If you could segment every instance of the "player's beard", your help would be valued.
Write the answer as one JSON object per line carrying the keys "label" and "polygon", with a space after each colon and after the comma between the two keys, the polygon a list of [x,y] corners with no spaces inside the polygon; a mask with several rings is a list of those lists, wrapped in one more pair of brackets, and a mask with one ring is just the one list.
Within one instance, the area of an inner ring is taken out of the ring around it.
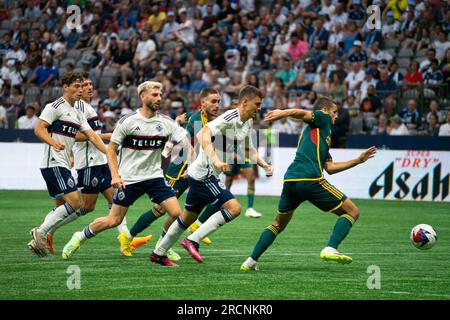
{"label": "player's beard", "polygon": [[150,101],[149,100],[146,104],[147,108],[148,108],[153,112],[155,112],[159,110],[160,104],[161,103],[155,104],[154,104]]}

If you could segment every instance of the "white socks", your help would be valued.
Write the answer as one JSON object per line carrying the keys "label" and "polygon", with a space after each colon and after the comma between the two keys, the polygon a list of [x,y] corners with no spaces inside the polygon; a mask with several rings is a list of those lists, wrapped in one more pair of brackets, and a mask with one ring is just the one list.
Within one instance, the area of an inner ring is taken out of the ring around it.
{"label": "white socks", "polygon": [[220,227],[226,223],[231,221],[234,218],[228,210],[222,208],[221,210],[215,213],[193,233],[188,237],[188,239],[197,243],[200,243],[200,241],[214,232]]}
{"label": "white socks", "polygon": [[183,222],[181,218],[182,217],[178,217],[176,221],[172,223],[167,232],[161,240],[160,244],[154,251],[154,253],[160,256],[165,256],[167,252],[168,248],[169,250],[177,240],[182,233],[187,229],[187,227]]}
{"label": "white socks", "polygon": [[40,227],[39,226],[39,231],[45,235],[51,230],[54,232],[66,219],[71,221],[65,222],[67,223],[76,219],[78,215],[72,207],[67,203],[66,203],[52,210],[46,217],[44,221]]}
{"label": "white socks", "polygon": [[[126,217],[124,217],[120,225],[118,226],[117,226],[119,234],[120,234],[124,232],[128,232],[130,230],[128,230]],[[128,234],[129,236],[129,233]]]}

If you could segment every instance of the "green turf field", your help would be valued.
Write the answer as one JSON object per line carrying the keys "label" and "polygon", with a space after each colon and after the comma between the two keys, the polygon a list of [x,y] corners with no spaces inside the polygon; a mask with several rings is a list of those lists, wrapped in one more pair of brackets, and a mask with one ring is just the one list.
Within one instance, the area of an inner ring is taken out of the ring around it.
{"label": "green turf field", "polygon": [[[60,256],[62,248],[74,231],[80,230],[95,217],[102,215],[106,210],[99,210],[60,229],[54,238],[57,254],[52,258],[39,258],[28,252],[26,245],[30,228],[39,224],[53,204],[45,191],[0,191],[1,238],[0,263],[0,299],[296,299],[450,299],[450,204],[407,202],[354,200],[361,210],[361,216],[340,249],[353,257],[353,263],[345,266],[319,260],[319,253],[326,243],[336,218],[331,213],[323,213],[306,203],[298,211],[287,228],[259,261],[260,272],[242,273],[238,268],[251,251],[260,233],[271,221],[277,206],[278,197],[256,197],[255,208],[265,215],[260,219],[249,219],[243,215],[214,234],[212,247],[202,246],[201,251],[206,264],[197,264],[178,244],[174,247],[183,256],[178,268],[167,268],[149,263],[150,246],[138,249],[131,258],[120,257],[116,229],[106,231],[83,245],[70,261],[63,261]],[[431,224],[438,232],[438,244],[429,251],[422,251],[413,247],[409,240],[410,228],[419,223]],[[67,268],[72,265],[79,266],[81,273],[81,289],[69,290]],[[130,228],[141,212],[148,209],[149,200],[141,198],[130,210],[127,216]],[[367,289],[367,281],[372,274],[368,272],[368,266],[379,266],[381,274],[380,289]],[[157,239],[161,230],[162,218],[147,230]],[[97,209],[108,208],[101,198]],[[245,206],[246,197],[238,197]],[[154,246],[155,239],[149,245]]]}

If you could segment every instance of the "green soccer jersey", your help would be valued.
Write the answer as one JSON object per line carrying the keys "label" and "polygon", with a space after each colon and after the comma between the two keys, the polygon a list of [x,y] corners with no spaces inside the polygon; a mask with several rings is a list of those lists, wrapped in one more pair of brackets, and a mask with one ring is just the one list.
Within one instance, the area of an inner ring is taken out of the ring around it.
{"label": "green soccer jersey", "polygon": [[[169,164],[166,173],[166,177],[172,180],[179,180],[180,176],[183,174],[187,167],[187,160],[186,162],[187,155],[183,154],[183,150],[181,150],[177,158]],[[206,116],[202,115],[200,111],[196,111],[190,115],[189,120],[187,124],[186,129],[193,140],[195,134],[197,134],[200,129],[209,121]],[[198,124],[195,126],[196,122]],[[198,125],[201,123],[201,126]]]}
{"label": "green soccer jersey", "polygon": [[309,181],[318,180],[323,178],[323,164],[330,159],[329,148],[331,140],[331,117],[328,113],[318,110],[315,111],[313,111],[313,119],[306,127],[300,136],[296,153],[296,157],[289,167],[285,174],[284,179],[285,182],[292,181]]}

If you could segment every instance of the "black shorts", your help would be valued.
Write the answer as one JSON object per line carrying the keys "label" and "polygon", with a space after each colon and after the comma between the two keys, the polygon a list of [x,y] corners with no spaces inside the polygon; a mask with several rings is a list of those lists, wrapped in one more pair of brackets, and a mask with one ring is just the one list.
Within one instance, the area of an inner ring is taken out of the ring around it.
{"label": "black shorts", "polygon": [[187,195],[185,205],[185,210],[198,214],[200,214],[206,205],[210,204],[220,209],[222,205],[228,201],[234,198],[233,194],[228,190],[225,187],[222,183],[218,181],[216,177],[212,176],[204,180],[199,181],[192,178],[188,176],[188,181],[190,188]]}
{"label": "black shorts", "polygon": [[49,194],[53,199],[60,199],[65,194],[70,193],[77,190],[75,180],[72,175],[70,170],[66,168],[62,167],[53,167],[41,169],[41,173],[46,183]]}
{"label": "black shorts", "polygon": [[152,202],[159,204],[169,198],[175,197],[175,193],[173,189],[170,185],[165,178],[156,178],[132,184],[126,185],[124,190],[116,189],[113,196],[113,203],[119,205],[126,207],[130,206],[140,197],[144,194],[147,194]]}
{"label": "black shorts", "polygon": [[111,174],[108,165],[104,163],[104,165],[95,166],[83,168],[84,169],[77,170],[78,176],[78,180],[77,187],[85,194],[96,194],[101,193],[111,187]]}

